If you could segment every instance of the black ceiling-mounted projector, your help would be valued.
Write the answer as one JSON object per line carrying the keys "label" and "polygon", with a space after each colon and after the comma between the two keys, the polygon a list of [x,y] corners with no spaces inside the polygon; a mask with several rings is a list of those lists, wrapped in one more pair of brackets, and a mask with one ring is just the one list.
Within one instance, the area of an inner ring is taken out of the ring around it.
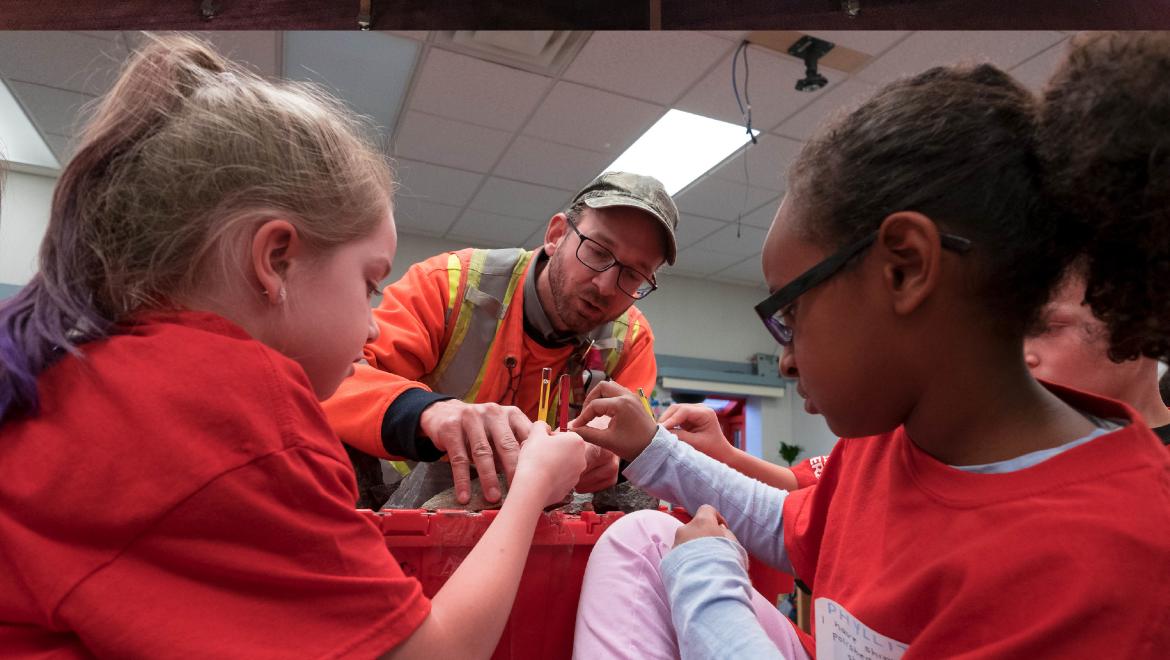
{"label": "black ceiling-mounted projector", "polygon": [[806,70],[804,78],[798,80],[795,85],[795,90],[803,92],[811,92],[819,90],[828,84],[828,80],[818,72],[817,67],[819,59],[834,48],[835,44],[809,35],[804,35],[788,49],[788,53],[804,61]]}

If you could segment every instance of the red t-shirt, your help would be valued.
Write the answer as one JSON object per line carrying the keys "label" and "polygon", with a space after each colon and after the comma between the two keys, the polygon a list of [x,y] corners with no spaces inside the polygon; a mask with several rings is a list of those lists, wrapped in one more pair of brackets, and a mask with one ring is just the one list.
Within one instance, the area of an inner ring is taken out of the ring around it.
{"label": "red t-shirt", "polygon": [[817,483],[820,479],[822,473],[828,460],[829,456],[822,455],[809,458],[794,465],[790,468],[797,482],[797,488],[803,488]]}
{"label": "red t-shirt", "polygon": [[223,318],[202,312],[149,316],[129,333],[83,346],[87,361],[67,357],[40,376],[41,414],[8,422],[0,430],[0,644],[6,657],[243,657],[373,657],[407,638],[427,616],[430,606],[417,581],[404,576],[373,519],[352,509],[357,491],[351,465],[324,417],[302,369]]}
{"label": "red t-shirt", "polygon": [[[813,626],[823,657],[847,657],[827,653],[827,647],[868,647],[894,658],[904,649],[906,658],[1163,658],[1170,647],[1170,456],[1145,425],[1131,424],[1026,469],[1004,474],[974,474],[948,467],[915,447],[902,428],[882,436],[839,440],[817,485],[790,493],[784,505],[784,538],[795,572],[813,586]],[[1124,404],[1049,386],[1076,408],[1103,418],[1134,420],[1135,413]]]}

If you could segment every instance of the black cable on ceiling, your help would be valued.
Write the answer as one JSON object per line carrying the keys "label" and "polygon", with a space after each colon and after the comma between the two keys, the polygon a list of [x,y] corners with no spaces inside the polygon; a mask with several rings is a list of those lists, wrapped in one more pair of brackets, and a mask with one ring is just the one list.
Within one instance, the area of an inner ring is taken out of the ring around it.
{"label": "black cable on ceiling", "polygon": [[[749,91],[750,70],[748,60],[748,52],[747,48],[751,43],[747,40],[742,40],[733,55],[732,70],[732,85],[735,98],[745,124],[745,129],[753,145],[758,143],[755,133],[752,128],[752,112]],[[745,186],[744,193],[744,201],[736,220],[736,229],[737,239],[741,238],[742,222],[742,217],[749,204],[750,182],[747,160],[747,146],[744,147],[742,155],[744,163]],[[738,84],[737,64],[742,52],[744,65],[743,98],[741,101]]]}
{"label": "black cable on ceiling", "polygon": [[[733,56],[732,69],[732,85],[737,104],[745,122],[745,128],[753,144],[758,143],[752,129],[751,103],[748,88],[750,77],[747,48],[751,43],[744,39],[737,48]],[[738,87],[737,64],[742,52],[744,64],[744,79],[743,100],[741,101]]]}

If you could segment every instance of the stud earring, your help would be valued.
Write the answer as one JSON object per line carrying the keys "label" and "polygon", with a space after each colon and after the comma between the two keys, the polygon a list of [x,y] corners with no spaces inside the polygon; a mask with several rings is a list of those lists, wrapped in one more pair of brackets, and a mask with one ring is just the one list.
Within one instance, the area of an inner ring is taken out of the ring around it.
{"label": "stud earring", "polygon": [[[277,303],[282,304],[286,301],[287,297],[287,292],[286,288],[282,285],[278,295]],[[269,295],[269,291],[263,288],[261,292],[263,297],[267,298]]]}

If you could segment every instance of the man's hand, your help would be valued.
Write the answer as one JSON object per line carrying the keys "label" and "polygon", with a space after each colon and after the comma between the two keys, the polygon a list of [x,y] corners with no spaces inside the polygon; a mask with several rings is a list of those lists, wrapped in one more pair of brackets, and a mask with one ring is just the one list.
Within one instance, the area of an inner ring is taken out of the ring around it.
{"label": "man's hand", "polygon": [[470,465],[474,462],[485,498],[491,502],[499,501],[501,494],[497,474],[497,463],[510,484],[516,468],[520,443],[528,437],[533,424],[518,408],[491,403],[471,404],[452,399],[437,402],[427,407],[420,416],[419,429],[441,451],[446,452],[450,460],[457,499],[464,504],[470,500]]}
{"label": "man's hand", "polygon": [[716,413],[710,408],[701,404],[673,404],[659,418],[662,426],[699,451],[721,462],[728,463],[733,448],[723,434]]}
{"label": "man's hand", "polygon": [[735,536],[726,526],[726,522],[713,506],[704,504],[700,507],[691,521],[676,530],[674,548],[682,544],[699,538],[715,536],[722,536],[738,542]]}
{"label": "man's hand", "polygon": [[[581,414],[570,423],[570,430],[576,432],[587,442],[608,450],[629,461],[635,459],[651,441],[657,429],[657,423],[646,411],[638,395],[611,381],[603,381],[592,389],[586,398]],[[587,426],[590,421],[601,416],[609,416],[608,429],[599,429]]]}
{"label": "man's hand", "polygon": [[587,462],[585,469],[581,474],[575,490],[581,493],[596,492],[614,485],[617,480],[619,465],[619,459],[616,454],[595,445],[587,444],[586,456]]}

